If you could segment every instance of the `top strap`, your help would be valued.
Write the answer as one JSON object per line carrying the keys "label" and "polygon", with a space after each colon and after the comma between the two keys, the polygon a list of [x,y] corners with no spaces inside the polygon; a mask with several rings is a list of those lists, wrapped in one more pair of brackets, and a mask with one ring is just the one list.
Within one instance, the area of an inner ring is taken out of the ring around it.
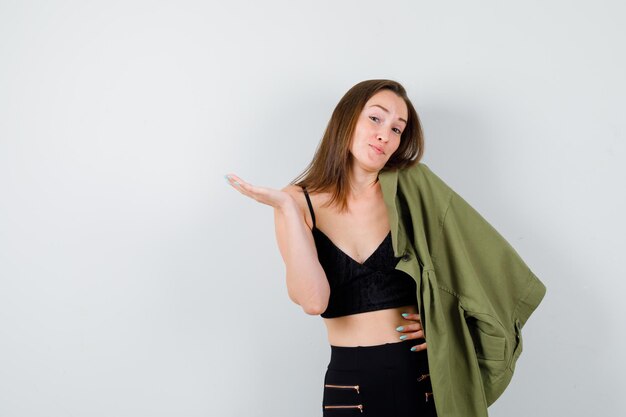
{"label": "top strap", "polygon": [[311,201],[308,193],[305,187],[302,187],[303,190],[306,198],[311,215],[313,224],[313,227],[315,227],[315,217]]}

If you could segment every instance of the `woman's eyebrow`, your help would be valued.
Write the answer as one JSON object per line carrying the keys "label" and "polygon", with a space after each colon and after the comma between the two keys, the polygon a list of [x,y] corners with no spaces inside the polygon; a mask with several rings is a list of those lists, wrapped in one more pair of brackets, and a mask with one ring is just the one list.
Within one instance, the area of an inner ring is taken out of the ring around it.
{"label": "woman's eyebrow", "polygon": [[[380,108],[386,112],[389,113],[389,112],[386,108],[381,105],[377,104],[374,104],[369,107],[373,107],[375,106]],[[402,118],[398,118],[398,119],[406,124],[407,124],[407,122],[406,120]]]}

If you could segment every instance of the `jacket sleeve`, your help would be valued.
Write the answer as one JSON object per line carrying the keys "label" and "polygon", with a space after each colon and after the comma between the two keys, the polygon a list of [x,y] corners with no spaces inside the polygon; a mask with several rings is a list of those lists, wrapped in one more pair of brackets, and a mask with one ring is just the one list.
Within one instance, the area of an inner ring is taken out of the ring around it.
{"label": "jacket sleeve", "polygon": [[454,331],[458,349],[465,353],[464,357],[471,374],[480,375],[487,405],[491,405],[502,393],[511,380],[516,362],[522,350],[522,340],[521,329],[531,314],[538,306],[545,294],[546,288],[525,263],[513,247],[473,208],[456,192],[449,189],[449,202],[441,223],[440,237],[434,248],[432,258],[438,278],[438,285],[441,290],[453,295],[458,305],[449,311],[460,316],[454,322],[461,324]]}

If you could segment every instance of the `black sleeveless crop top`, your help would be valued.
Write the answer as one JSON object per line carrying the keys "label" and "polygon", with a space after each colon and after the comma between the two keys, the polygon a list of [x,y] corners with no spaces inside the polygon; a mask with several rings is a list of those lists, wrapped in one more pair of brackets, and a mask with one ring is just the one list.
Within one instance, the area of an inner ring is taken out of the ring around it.
{"label": "black sleeveless crop top", "polygon": [[326,318],[333,318],[358,313],[408,305],[417,305],[416,290],[416,283],[410,275],[394,268],[402,257],[394,257],[390,231],[378,247],[363,263],[359,263],[337,247],[321,230],[317,229],[312,205],[307,190],[303,188],[312,218],[313,226],[312,232],[317,250],[319,261],[324,270],[330,285],[330,296],[327,308],[320,316]]}

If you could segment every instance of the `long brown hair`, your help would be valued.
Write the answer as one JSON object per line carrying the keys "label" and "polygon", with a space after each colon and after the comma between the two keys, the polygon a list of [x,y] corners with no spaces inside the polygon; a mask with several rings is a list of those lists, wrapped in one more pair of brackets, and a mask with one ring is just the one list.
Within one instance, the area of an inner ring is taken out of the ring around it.
{"label": "long brown hair", "polygon": [[417,113],[408,96],[404,87],[396,81],[383,79],[363,81],[353,86],[341,99],[334,110],[321,141],[316,150],[312,160],[301,174],[296,177],[290,184],[306,187],[307,191],[332,192],[332,197],[324,206],[336,204],[341,212],[348,210],[347,201],[349,189],[349,178],[352,156],[349,151],[353,134],[360,114],[368,100],[378,92],[385,89],[394,92],[405,101],[408,111],[408,118],[406,126],[402,133],[399,147],[387,162],[382,171],[398,169],[411,166],[419,162],[423,154],[424,141],[422,127]]}

